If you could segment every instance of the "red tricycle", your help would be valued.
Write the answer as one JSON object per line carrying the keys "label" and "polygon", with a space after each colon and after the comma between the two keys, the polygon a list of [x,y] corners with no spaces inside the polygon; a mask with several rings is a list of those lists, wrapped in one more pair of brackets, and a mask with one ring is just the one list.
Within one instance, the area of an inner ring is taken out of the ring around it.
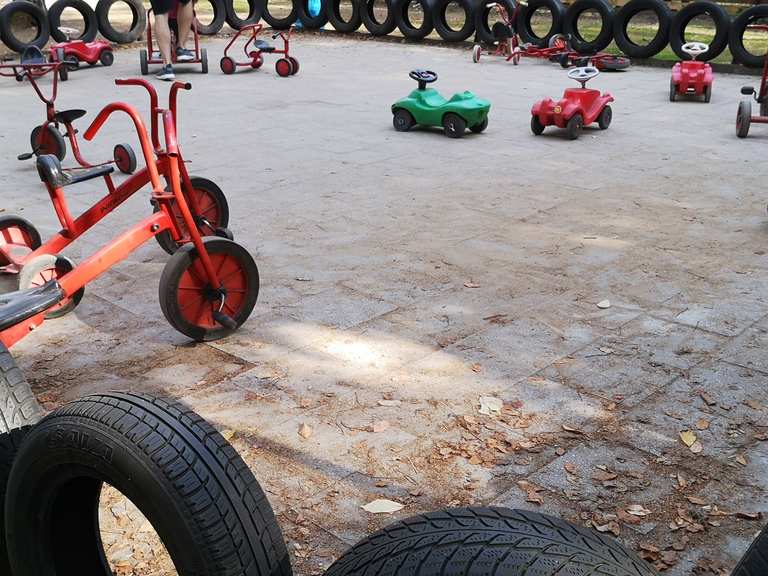
{"label": "red tricycle", "polygon": [[33,80],[44,76],[50,72],[55,70],[55,76],[65,82],[68,78],[68,67],[59,64],[60,62],[47,60],[41,50],[35,46],[27,46],[21,54],[19,63],[14,63],[8,64],[6,59],[0,60],[0,76],[9,77],[13,77],[19,82],[26,80]]}
{"label": "red tricycle", "polygon": [[601,94],[599,90],[586,89],[586,82],[598,75],[600,71],[594,67],[581,67],[568,70],[568,77],[580,83],[582,87],[566,89],[561,100],[555,102],[550,98],[543,99],[535,104],[532,109],[531,128],[535,135],[542,134],[546,126],[555,125],[561,128],[565,128],[569,140],[577,139],[583,127],[597,121],[601,130],[608,129],[612,119],[612,109],[608,104],[614,101],[613,96],[608,93]]}
{"label": "red tricycle", "polygon": [[[218,339],[236,330],[250,315],[258,298],[259,280],[257,267],[249,252],[228,237],[203,238],[200,226],[206,219],[196,195],[185,192],[186,173],[177,142],[176,119],[176,96],[179,89],[191,90],[191,85],[177,82],[171,86],[168,109],[157,108],[157,93],[145,80],[116,80],[119,85],[142,85],[149,93],[152,106],[152,142],[136,110],[121,102],[109,104],[100,112],[85,133],[86,140],[92,140],[113,112],[122,111],[132,118],[147,166],[116,189],[111,180],[112,166],[102,166],[76,171],[63,170],[55,155],[42,155],[37,160],[38,173],[49,193],[63,229],[44,244],[39,245],[39,235],[30,224],[9,226],[7,216],[0,224],[0,259],[12,265],[17,261],[16,249],[31,250],[21,260],[20,290],[0,296],[0,342],[9,348],[46,319],[63,315],[73,309],[81,299],[86,285],[127,256],[150,238],[165,234],[181,245],[166,264],[160,279],[159,295],[161,308],[166,318],[173,327],[194,340],[203,341]],[[146,183],[151,184],[154,213],[117,237],[78,266],[57,254]],[[76,219],[70,214],[63,188],[96,178],[104,178],[110,193]],[[160,149],[158,136],[158,118],[162,121],[165,149]],[[160,175],[164,177],[169,186],[162,187]]]}
{"label": "red tricycle", "polygon": [[[151,22],[153,12],[151,8],[147,12],[147,32],[146,36],[147,48],[140,50],[140,70],[142,75],[149,75],[149,64],[164,64],[159,50],[154,41]],[[191,25],[191,30],[194,41],[194,58],[190,60],[185,60],[182,64],[201,64],[201,73],[208,74],[208,65],[207,50],[204,48],[200,48],[199,33],[198,28],[197,19],[194,14]],[[178,2],[175,2],[173,7],[169,14],[169,25],[171,29],[172,36],[171,43],[171,58],[173,64],[177,64],[175,49],[178,35],[178,23],[176,19],[176,13],[178,6]]]}
{"label": "red tricycle", "polygon": [[[54,108],[58,92],[58,82],[62,71],[66,71],[68,66],[59,48],[57,57],[54,61],[41,64],[9,65],[0,65],[0,75],[10,76],[2,71],[9,68],[17,78],[21,75],[29,81],[41,101],[46,105],[46,120],[32,130],[30,137],[31,152],[20,154],[17,159],[24,161],[43,154],[52,154],[60,160],[64,159],[67,149],[65,137],[69,140],[75,159],[82,168],[94,167],[82,157],[77,140],[77,132],[72,123],[86,114],[85,110],[74,109],[61,111]],[[125,174],[130,174],[136,169],[136,159],[132,146],[124,143],[114,146],[112,162]],[[53,77],[50,99],[45,96],[38,83],[41,70],[55,70],[60,73]],[[60,126],[64,126],[64,134],[59,130]]]}
{"label": "red tricycle", "polygon": [[669,100],[674,103],[678,96],[687,96],[702,97],[704,103],[709,103],[711,99],[713,78],[713,73],[710,63],[695,60],[700,55],[705,53],[710,49],[707,44],[699,42],[687,42],[681,46],[682,51],[691,56],[691,60],[678,62],[673,67],[670,82]]}
{"label": "red tricycle", "polygon": [[[742,86],[741,93],[746,96],[752,96],[759,105],[759,116],[752,116],[752,105],[751,100],[742,100],[739,104],[736,122],[736,133],[739,138],[744,138],[748,135],[751,123],[757,123],[768,124],[768,53],[766,53],[759,90],[757,92],[753,86]],[[751,25],[747,28],[768,31],[768,25]]]}
{"label": "red tricycle", "polygon": [[52,62],[64,61],[70,70],[76,70],[82,61],[92,66],[99,63],[106,67],[111,66],[114,61],[114,52],[111,44],[104,41],[85,42],[80,40],[67,40],[69,41],[51,45],[49,59]]}
{"label": "red tricycle", "polygon": [[[287,35],[280,30],[272,35],[273,40],[280,36],[283,41],[283,49],[279,50],[274,46],[263,40],[257,39],[258,34],[264,29],[260,23],[246,26],[239,30],[226,46],[220,64],[221,70],[226,74],[233,74],[237,67],[248,67],[254,69],[260,68],[264,61],[263,54],[279,54],[283,56],[276,61],[275,68],[279,76],[284,77],[295,75],[299,70],[299,61],[289,54],[290,46],[290,38],[294,27],[289,28]],[[238,38],[244,34],[250,34],[250,38],[245,43],[243,50],[248,60],[243,62],[239,62],[229,55],[229,50]]]}

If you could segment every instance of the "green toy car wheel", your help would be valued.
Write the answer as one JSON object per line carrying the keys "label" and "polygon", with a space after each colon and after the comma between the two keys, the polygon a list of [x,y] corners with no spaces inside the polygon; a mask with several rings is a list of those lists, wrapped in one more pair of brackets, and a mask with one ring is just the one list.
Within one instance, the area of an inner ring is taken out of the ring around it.
{"label": "green toy car wheel", "polygon": [[453,113],[447,113],[443,119],[443,126],[445,135],[451,138],[459,138],[463,137],[467,127],[466,121],[458,115]]}
{"label": "green toy car wheel", "polygon": [[483,119],[483,121],[470,127],[470,130],[474,133],[478,134],[481,133],[487,128],[488,124],[488,119],[487,117]]}
{"label": "green toy car wheel", "polygon": [[393,125],[396,131],[401,132],[408,132],[415,125],[415,121],[411,113],[404,109],[400,108],[395,110],[393,116]]}

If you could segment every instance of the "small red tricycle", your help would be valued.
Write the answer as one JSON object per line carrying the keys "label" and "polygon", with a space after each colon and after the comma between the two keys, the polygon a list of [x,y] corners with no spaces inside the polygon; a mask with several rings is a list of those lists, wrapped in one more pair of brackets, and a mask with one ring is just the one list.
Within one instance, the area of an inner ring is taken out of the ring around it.
{"label": "small red tricycle", "polygon": [[[273,40],[279,36],[283,42],[283,50],[279,49],[265,41],[257,38],[258,34],[263,30],[262,24],[252,24],[244,27],[236,33],[225,48],[220,64],[221,70],[226,74],[234,74],[238,66],[258,69],[263,65],[264,59],[263,54],[272,54],[283,55],[275,63],[276,72],[282,77],[292,76],[299,72],[299,61],[290,55],[290,38],[294,27],[290,27],[287,34],[279,30],[271,36]],[[242,48],[248,60],[240,62],[229,55],[229,50],[241,35],[251,35]]]}
{"label": "small red tricycle", "polygon": [[[0,220],[0,265],[18,257],[14,250],[30,250],[22,260],[19,291],[0,296],[0,342],[9,348],[48,318],[60,316],[72,310],[82,298],[85,286],[151,238],[166,234],[176,241],[186,240],[167,262],[160,279],[159,296],[162,311],[169,323],[180,332],[197,341],[215,340],[233,332],[250,316],[258,297],[259,283],[258,269],[250,253],[227,237],[203,237],[200,227],[205,217],[195,196],[184,191],[185,172],[177,141],[176,120],[176,94],[179,89],[191,89],[190,85],[177,82],[171,86],[168,109],[158,109],[156,90],[145,80],[117,80],[117,84],[143,86],[149,93],[152,104],[152,142],[136,110],[121,102],[109,104],[100,112],[85,133],[86,140],[92,140],[113,112],[124,112],[131,118],[140,142],[147,168],[130,178],[131,185],[115,188],[111,180],[112,166],[102,166],[76,171],[63,170],[55,155],[42,155],[37,160],[38,173],[52,200],[63,229],[42,245],[35,229],[20,219],[9,227],[9,217]],[[58,253],[123,202],[133,190],[150,183],[155,212],[115,238],[78,266]],[[76,219],[70,214],[63,188],[96,178],[104,178],[109,189],[108,195]],[[165,145],[159,156],[158,117],[162,123]],[[168,186],[162,187],[160,175],[165,176]]]}
{"label": "small red tricycle", "polygon": [[675,102],[679,96],[701,97],[704,103],[709,103],[711,99],[713,79],[711,64],[695,59],[709,50],[709,46],[701,42],[687,42],[681,46],[682,51],[691,56],[691,60],[678,62],[673,66],[670,84],[669,98],[671,102]]}
{"label": "small red tricycle", "polygon": [[111,66],[114,62],[114,54],[112,45],[105,41],[100,41],[86,42],[79,40],[68,40],[68,41],[50,45],[49,61],[54,62],[62,61],[67,63],[69,70],[77,70],[81,62],[86,63],[93,66],[99,63],[106,67]]}
{"label": "small red tricycle", "polygon": [[562,98],[556,102],[550,98],[546,98],[538,102],[532,107],[531,130],[536,135],[542,134],[546,126],[555,125],[561,128],[565,128],[568,138],[573,140],[578,138],[583,127],[597,121],[601,130],[605,130],[610,126],[612,118],[612,109],[608,104],[614,101],[613,95],[607,93],[601,94],[599,90],[586,89],[586,82],[598,75],[600,71],[594,67],[581,67],[568,70],[568,77],[580,83],[580,88],[569,88],[565,90]]}
{"label": "small red tricycle", "polygon": [[[146,36],[147,48],[140,50],[140,70],[142,75],[149,75],[149,64],[158,65],[164,64],[158,47],[154,41],[152,30],[152,18],[153,12],[151,8],[147,12],[147,32]],[[201,64],[201,73],[208,74],[208,63],[207,50],[200,47],[200,40],[196,15],[193,15],[191,27],[194,43],[194,58],[190,60],[186,60],[181,64]],[[171,43],[171,57],[173,65],[177,64],[176,55],[176,49],[178,34],[178,23],[176,19],[176,11],[178,7],[177,1],[169,14],[169,24],[172,36]]]}
{"label": "small red tricycle", "polygon": [[[748,135],[751,124],[755,123],[768,124],[768,53],[766,53],[760,85],[757,91],[751,86],[745,86],[741,88],[741,93],[746,96],[752,96],[759,105],[759,116],[753,116],[751,99],[742,100],[739,104],[736,121],[736,133],[739,138],[744,138]],[[747,28],[760,30],[768,32],[768,25],[751,25]]]}
{"label": "small red tricycle", "polygon": [[60,62],[47,60],[42,51],[37,46],[28,46],[21,52],[19,63],[7,63],[8,59],[0,61],[0,76],[15,78],[19,82],[26,80],[34,80],[42,77],[53,71],[58,78],[65,82],[68,78],[68,67],[59,64]]}
{"label": "small red tricycle", "polygon": [[[0,75],[11,76],[3,71],[9,69],[17,78],[21,75],[29,81],[40,100],[46,105],[46,120],[40,125],[35,127],[30,134],[31,151],[19,155],[18,159],[24,161],[43,154],[52,154],[62,161],[65,157],[67,150],[65,137],[68,139],[75,159],[82,168],[90,168],[94,166],[82,157],[77,140],[77,132],[72,123],[86,114],[85,110],[76,109],[64,110],[56,110],[55,103],[58,93],[58,82],[62,71],[66,71],[68,65],[60,48],[58,56],[54,61],[41,64],[9,65],[0,65]],[[136,156],[130,144],[122,143],[114,147],[112,161],[122,173],[132,174],[136,167]],[[39,85],[40,71],[58,70],[59,74],[53,77],[50,98],[45,95]],[[64,134],[59,128],[63,126]]]}

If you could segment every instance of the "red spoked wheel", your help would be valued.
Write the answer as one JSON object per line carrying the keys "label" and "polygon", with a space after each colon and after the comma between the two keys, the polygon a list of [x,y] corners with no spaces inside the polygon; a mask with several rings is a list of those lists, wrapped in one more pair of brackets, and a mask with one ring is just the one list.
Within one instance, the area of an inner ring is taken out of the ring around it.
{"label": "red spoked wheel", "polygon": [[236,67],[235,61],[231,57],[225,56],[220,59],[220,67],[223,73],[229,75],[234,74]]}
{"label": "red spoked wheel", "polygon": [[66,154],[66,144],[63,137],[56,127],[52,124],[47,124],[47,128],[43,133],[42,125],[34,128],[30,135],[30,143],[34,154],[39,155],[51,154],[57,157],[60,161],[63,160]]}
{"label": "red spoked wheel", "polygon": [[[74,264],[70,259],[59,255],[43,254],[34,258],[25,264],[19,275],[19,289],[23,290],[41,286],[50,281],[59,279],[74,269]],[[80,302],[84,294],[84,288],[80,288],[74,295],[63,300],[53,307],[49,309],[46,315],[47,320],[61,317],[72,311]]]}
{"label": "red spoked wheel", "polygon": [[41,237],[36,228],[28,221],[22,218],[8,215],[9,216],[0,216],[0,271],[8,273],[18,273],[23,264],[24,259],[33,251],[41,246]]}
{"label": "red spoked wheel", "polygon": [[[167,320],[176,330],[197,341],[209,341],[219,339],[232,333],[248,319],[257,301],[259,289],[259,275],[257,266],[252,257],[242,246],[223,238],[204,238],[204,244],[220,283],[219,287],[211,286],[194,244],[183,245],[168,261],[160,279],[159,296],[161,308]],[[215,319],[219,312],[229,318],[226,326]]]}
{"label": "red spoked wheel", "polygon": [[[217,236],[217,228],[226,228],[229,220],[229,212],[228,203],[222,190],[213,182],[205,178],[192,176],[190,180],[192,185],[192,193],[197,201],[200,213],[196,215],[198,220],[198,230],[202,236]],[[167,230],[162,232],[155,237],[159,245],[169,254],[174,254],[180,246],[187,244],[192,241],[181,213],[174,200],[170,200],[171,209],[181,235],[179,242],[174,240],[171,232]],[[155,211],[160,209],[156,206]]]}
{"label": "red spoked wheel", "polygon": [[287,77],[291,75],[293,70],[293,65],[289,59],[285,58],[281,58],[277,60],[275,65],[277,74],[282,77]]}

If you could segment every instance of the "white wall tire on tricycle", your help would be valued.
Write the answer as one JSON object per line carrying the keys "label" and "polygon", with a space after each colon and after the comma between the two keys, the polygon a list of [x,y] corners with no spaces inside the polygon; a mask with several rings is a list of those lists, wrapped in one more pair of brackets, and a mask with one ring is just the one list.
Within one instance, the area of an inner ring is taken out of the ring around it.
{"label": "white wall tire on tricycle", "polygon": [[143,395],[114,392],[84,397],[55,410],[30,431],[16,457],[8,484],[8,552],[14,576],[49,576],[71,574],[106,576],[112,573],[106,561],[98,521],[98,509],[102,485],[108,485],[119,491],[143,513],[165,546],[179,576],[291,576],[288,553],[272,509],[255,477],[233,447],[205,420],[181,404]]}
{"label": "white wall tire on tricycle", "polygon": [[747,100],[742,100],[739,104],[737,112],[736,123],[736,133],[738,138],[746,138],[749,132],[751,121],[751,101]]}
{"label": "white wall tire on tricycle", "polygon": [[657,576],[649,566],[615,540],[591,530],[573,525],[561,519],[534,512],[495,508],[453,508],[411,517],[390,525],[359,542],[339,558],[328,570],[325,576],[347,576],[384,573],[397,574],[391,567],[400,566],[410,576],[441,576],[446,574],[510,576],[533,575],[540,576],[580,576],[588,574],[610,574],[614,576]]}
{"label": "white wall tire on tricycle", "polygon": [[[56,280],[61,278],[75,267],[74,263],[68,258],[60,255],[42,254],[30,260],[24,264],[18,277],[20,291],[41,286],[51,280]],[[62,317],[74,310],[83,298],[85,288],[81,287],[71,298],[66,298],[56,305],[48,310],[46,314],[46,319],[53,319]]]}

